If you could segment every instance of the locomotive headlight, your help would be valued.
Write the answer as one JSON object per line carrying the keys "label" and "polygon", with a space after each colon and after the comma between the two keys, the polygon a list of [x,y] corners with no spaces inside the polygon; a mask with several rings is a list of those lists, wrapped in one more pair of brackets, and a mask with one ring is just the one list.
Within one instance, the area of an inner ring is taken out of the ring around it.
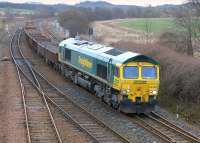
{"label": "locomotive headlight", "polygon": [[155,90],[151,90],[150,93],[150,95],[157,95],[158,92]]}
{"label": "locomotive headlight", "polygon": [[158,92],[155,90],[153,91],[152,92],[153,95],[157,95]]}
{"label": "locomotive headlight", "polygon": [[122,95],[126,95],[127,94],[127,90],[126,89],[122,89],[121,92]]}

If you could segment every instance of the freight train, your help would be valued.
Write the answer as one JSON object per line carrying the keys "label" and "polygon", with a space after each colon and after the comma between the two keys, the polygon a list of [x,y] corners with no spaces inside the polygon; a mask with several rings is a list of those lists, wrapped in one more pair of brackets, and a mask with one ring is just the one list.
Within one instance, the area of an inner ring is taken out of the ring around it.
{"label": "freight train", "polygon": [[145,113],[153,111],[157,103],[157,99],[159,88],[159,63],[152,58],[138,53],[128,52],[124,52],[112,47],[106,46],[89,41],[81,40],[78,38],[71,38],[61,41],[58,49],[54,49],[49,46],[45,46],[45,44],[38,44],[36,39],[26,32],[25,32],[28,40],[32,47],[36,50],[38,54],[45,58],[48,64],[52,65],[60,72],[66,77],[70,78],[74,83],[83,87],[87,89],[98,97],[104,102],[124,113]]}

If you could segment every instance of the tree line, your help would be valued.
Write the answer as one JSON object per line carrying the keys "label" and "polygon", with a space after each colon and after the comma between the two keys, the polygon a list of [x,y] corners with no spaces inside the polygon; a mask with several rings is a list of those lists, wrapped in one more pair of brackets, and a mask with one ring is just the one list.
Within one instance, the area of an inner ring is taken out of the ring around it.
{"label": "tree line", "polygon": [[195,51],[193,50],[196,48],[200,48],[200,47],[196,47],[200,41],[200,17],[199,19],[200,13],[200,1],[198,0],[188,0],[189,4],[188,2],[184,7],[182,7],[177,11],[175,16],[174,19],[175,24],[179,27],[176,31],[168,32],[169,33],[164,33],[162,38],[166,40],[169,43],[173,41],[174,41],[176,50],[179,52],[185,53],[191,56],[193,56]]}
{"label": "tree line", "polygon": [[[98,21],[115,19],[132,18],[138,18],[153,17],[151,18],[161,17],[160,9],[154,8],[150,6],[148,8],[133,6],[129,6],[131,7],[122,8],[118,7],[108,8],[98,8],[100,7],[94,8],[88,8],[74,7],[68,8],[64,11],[62,12],[58,15],[58,19],[61,25],[62,26],[70,31],[70,36],[75,36],[77,33],[84,34],[87,32],[90,25],[93,21]],[[164,14],[161,16],[165,16],[165,14]]]}
{"label": "tree line", "polygon": [[[194,56],[194,50],[195,46],[195,42],[199,42],[200,32],[200,18],[199,20],[200,12],[200,0],[188,0],[188,3],[176,7],[172,6],[154,7],[149,6],[147,7],[140,7],[132,6],[124,8],[123,7],[103,8],[104,7],[98,8],[90,8],[72,7],[62,12],[58,15],[58,19],[60,23],[64,28],[69,30],[70,36],[74,37],[77,33],[82,34],[87,34],[90,26],[93,21],[108,20],[114,19],[131,18],[152,18],[169,17],[173,17],[175,23],[181,28],[177,28],[178,30],[166,33],[165,33],[160,37],[169,43],[174,42],[176,47],[175,47],[177,51],[183,52],[189,55]],[[148,25],[149,25],[147,20],[147,29],[149,28]],[[149,39],[148,33],[146,38]]]}

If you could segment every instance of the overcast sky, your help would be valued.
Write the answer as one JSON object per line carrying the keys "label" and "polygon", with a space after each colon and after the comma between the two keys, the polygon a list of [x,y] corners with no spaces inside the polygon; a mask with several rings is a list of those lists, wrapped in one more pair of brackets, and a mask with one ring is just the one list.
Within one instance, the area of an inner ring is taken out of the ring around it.
{"label": "overcast sky", "polygon": [[[187,0],[103,0],[101,1],[106,1],[114,4],[118,4],[135,5],[146,6],[150,4],[153,6],[157,5],[168,4],[181,4]],[[87,0],[19,0],[21,1],[17,0],[0,0],[0,1],[4,1],[4,2],[6,1],[18,3],[21,2],[19,3],[30,2],[38,2],[48,4],[56,4],[61,3],[70,4],[74,4],[79,3],[85,1],[89,1]],[[89,0],[92,1],[100,1],[98,0]]]}

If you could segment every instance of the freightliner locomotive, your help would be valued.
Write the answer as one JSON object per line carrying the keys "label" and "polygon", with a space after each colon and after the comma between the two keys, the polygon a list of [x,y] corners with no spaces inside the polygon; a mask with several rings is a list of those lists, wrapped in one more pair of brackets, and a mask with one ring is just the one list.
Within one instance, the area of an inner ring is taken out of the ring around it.
{"label": "freightliner locomotive", "polygon": [[145,113],[153,111],[157,102],[157,98],[159,89],[159,63],[155,60],[147,56],[141,54],[130,52],[123,52],[115,48],[79,39],[80,38],[70,38],[63,41],[59,44],[58,58],[58,62],[63,65],[67,67],[65,71],[68,76],[74,83],[79,85],[87,89],[93,93],[100,98],[105,102],[111,106],[125,113]]}

